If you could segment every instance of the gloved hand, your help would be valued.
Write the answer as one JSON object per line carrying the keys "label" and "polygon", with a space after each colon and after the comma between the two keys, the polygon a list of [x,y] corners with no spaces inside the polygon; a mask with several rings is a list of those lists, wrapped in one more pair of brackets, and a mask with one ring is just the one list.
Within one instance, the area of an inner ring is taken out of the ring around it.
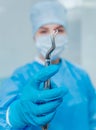
{"label": "gloved hand", "polygon": [[41,126],[46,124],[50,122],[54,116],[56,111],[56,109],[61,103],[65,94],[67,93],[67,88],[66,88],[63,86],[59,87],[55,86],[52,82],[51,87],[51,89],[44,90],[44,86],[42,85],[42,81],[43,82],[50,78],[59,71],[59,66],[57,65],[52,65],[45,68],[35,75],[29,83],[25,86],[21,96],[20,100],[18,100],[12,103],[9,109],[9,115],[8,113],[9,120],[12,126],[17,127],[19,128],[24,127],[27,125],[37,125]]}

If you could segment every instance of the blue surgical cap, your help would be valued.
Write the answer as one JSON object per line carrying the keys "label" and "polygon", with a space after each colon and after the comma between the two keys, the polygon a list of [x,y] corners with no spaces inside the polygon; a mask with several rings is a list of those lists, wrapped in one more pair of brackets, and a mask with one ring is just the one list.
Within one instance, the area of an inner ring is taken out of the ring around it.
{"label": "blue surgical cap", "polygon": [[32,28],[32,32],[33,36],[34,36],[36,32],[37,32],[39,28],[45,25],[50,24],[57,24],[62,25],[66,30],[67,22],[67,11],[63,5],[58,1],[54,0],[43,0],[45,1],[41,1],[33,5],[31,12],[31,18]]}

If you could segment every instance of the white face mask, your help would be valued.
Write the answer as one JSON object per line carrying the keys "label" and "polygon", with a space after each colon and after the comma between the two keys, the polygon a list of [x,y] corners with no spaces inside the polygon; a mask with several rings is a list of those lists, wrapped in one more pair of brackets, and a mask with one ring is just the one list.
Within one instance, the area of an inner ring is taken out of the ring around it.
{"label": "white face mask", "polygon": [[[62,53],[65,48],[67,41],[68,43],[67,37],[68,36],[64,35],[57,34],[55,38],[55,42],[56,48],[55,49],[51,54],[50,58],[52,59],[50,60],[54,60],[58,58],[59,58],[60,54]],[[36,46],[40,54],[45,58],[46,54],[50,48],[51,48],[52,44],[51,40],[50,35],[45,35],[47,36],[39,36],[36,40]]]}

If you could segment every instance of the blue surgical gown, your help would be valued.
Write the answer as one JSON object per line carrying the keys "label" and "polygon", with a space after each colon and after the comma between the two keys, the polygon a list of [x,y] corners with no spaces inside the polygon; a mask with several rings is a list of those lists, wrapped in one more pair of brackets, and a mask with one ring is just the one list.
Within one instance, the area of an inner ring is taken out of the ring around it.
{"label": "blue surgical gown", "polygon": [[[68,92],[64,98],[64,100],[60,107],[57,110],[56,114],[54,118],[50,123],[49,128],[49,130],[96,130],[96,96],[95,89],[92,84],[87,74],[84,70],[79,67],[74,65],[68,61],[67,61],[63,59],[61,61],[61,67],[59,71],[51,78],[52,81],[56,83],[58,87],[62,86],[66,86],[68,88]],[[24,87],[31,78],[40,70],[44,67],[43,65],[35,61],[32,61],[34,62],[25,65],[17,69],[10,78],[6,79],[2,84],[0,88],[0,130],[40,130],[42,129],[38,126],[26,126],[26,127],[22,129],[18,128],[18,129],[13,128],[6,123],[6,112],[11,103],[18,99],[19,98]]]}

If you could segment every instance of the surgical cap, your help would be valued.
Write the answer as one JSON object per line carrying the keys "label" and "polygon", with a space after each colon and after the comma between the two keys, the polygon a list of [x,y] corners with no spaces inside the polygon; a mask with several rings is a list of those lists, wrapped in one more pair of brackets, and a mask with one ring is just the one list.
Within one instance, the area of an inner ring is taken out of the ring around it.
{"label": "surgical cap", "polygon": [[67,17],[67,11],[63,5],[59,2],[55,0],[43,0],[45,1],[41,1],[33,5],[31,12],[31,18],[32,28],[32,32],[33,36],[34,36],[36,32],[37,32],[39,28],[45,25],[50,24],[57,24],[61,25],[66,29],[67,20],[66,15]]}

